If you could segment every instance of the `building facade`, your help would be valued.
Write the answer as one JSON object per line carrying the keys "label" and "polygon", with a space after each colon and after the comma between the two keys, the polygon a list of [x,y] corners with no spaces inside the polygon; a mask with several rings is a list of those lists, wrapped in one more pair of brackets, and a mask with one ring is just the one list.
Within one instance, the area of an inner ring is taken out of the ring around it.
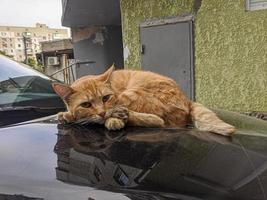
{"label": "building facade", "polygon": [[122,68],[124,64],[123,57],[122,29],[121,26],[120,3],[118,0],[84,1],[83,0],[73,1],[63,0],[62,3],[63,8],[62,19],[62,25],[64,26],[71,27],[71,31],[73,44],[73,48],[75,59],[81,63],[76,69],[77,78],[78,78],[87,74],[98,74],[103,72],[114,63],[117,69]]}
{"label": "building facade", "polygon": [[[79,5],[73,0],[63,0],[63,9],[62,24],[74,29],[81,24],[89,29],[96,25],[101,26],[114,25],[121,26],[122,30],[124,68],[148,70],[163,74],[172,77],[186,94],[194,100],[212,108],[218,108],[243,112],[252,111],[267,112],[267,56],[267,0],[239,0],[231,1],[219,0],[215,2],[210,0],[147,0],[132,1],[122,0],[102,1],[101,6],[94,0],[86,1],[86,4],[82,4],[83,0],[79,0]],[[81,5],[84,10],[88,10],[80,15],[76,15]],[[102,14],[96,13],[93,18],[85,15],[94,14],[93,8]],[[87,45],[82,40],[79,45]],[[116,20],[111,21],[113,16],[117,16]],[[120,9],[115,8],[119,3]]]}
{"label": "building facade", "polygon": [[62,39],[60,40],[41,42],[41,52],[36,54],[37,60],[43,67],[43,72],[49,76],[50,76],[68,84],[72,83],[75,78],[74,73],[72,68],[68,68],[73,60],[74,56],[73,55],[73,48],[72,44],[71,39]]}
{"label": "building facade", "polygon": [[[193,17],[185,22],[189,21],[193,24],[192,38],[193,42],[191,55],[193,58],[193,83],[195,100],[213,108],[220,108],[235,111],[256,111],[267,112],[267,103],[266,99],[267,93],[267,47],[266,43],[267,39],[267,17],[266,0],[261,1],[261,4],[254,0],[240,0],[230,1],[220,0],[216,1],[206,0],[178,0],[172,1],[168,0],[150,1],[133,1],[121,0],[123,31],[123,40],[124,48],[128,49],[129,53],[125,63],[125,68],[145,68],[144,57],[139,50],[142,44],[141,23],[153,19],[160,20],[170,17],[176,17],[181,19],[184,14],[191,14]],[[164,37],[171,37],[166,30]],[[177,80],[184,76],[177,73]],[[168,60],[170,52],[165,56]],[[179,50],[179,44],[177,44],[177,53]],[[177,37],[171,38],[174,42]],[[162,48],[160,45],[153,48]],[[166,66],[160,67],[163,71]],[[250,5],[254,6],[250,9]],[[185,47],[181,47],[182,51]]]}
{"label": "building facade", "polygon": [[67,29],[58,29],[50,28],[44,24],[37,23],[35,27],[28,27],[6,26],[0,26],[0,50],[7,55],[18,61],[25,61],[26,57],[30,57],[35,59],[35,55],[41,51],[41,47],[40,42],[68,38],[68,34]]}

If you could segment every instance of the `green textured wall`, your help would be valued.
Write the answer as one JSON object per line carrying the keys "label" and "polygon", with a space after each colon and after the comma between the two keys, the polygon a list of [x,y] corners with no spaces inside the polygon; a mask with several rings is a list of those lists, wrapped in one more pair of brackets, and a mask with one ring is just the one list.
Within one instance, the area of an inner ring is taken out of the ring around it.
{"label": "green textured wall", "polygon": [[195,67],[196,89],[196,100],[212,107],[221,108],[238,111],[267,111],[267,10],[253,11],[245,11],[245,0],[202,0],[202,4],[197,14],[195,26]]}
{"label": "green textured wall", "polygon": [[140,22],[150,19],[155,19],[165,17],[175,16],[180,15],[186,13],[191,13],[193,8],[193,0],[121,0],[122,20],[123,41],[124,47],[129,49],[129,54],[128,58],[124,62],[126,68],[140,68],[141,64],[140,57],[140,39],[139,26]]}
{"label": "green textured wall", "polygon": [[[249,12],[245,11],[245,0],[202,0],[202,3],[195,17],[195,70],[196,92],[196,100],[208,106],[216,108],[221,108],[236,111],[267,111],[267,10],[255,11]],[[192,13],[194,9],[194,0],[121,0],[123,39],[124,47],[129,50],[128,57],[125,61],[125,68],[140,68],[141,64],[140,59],[140,52],[139,23],[145,20],[179,15],[185,13]]]}

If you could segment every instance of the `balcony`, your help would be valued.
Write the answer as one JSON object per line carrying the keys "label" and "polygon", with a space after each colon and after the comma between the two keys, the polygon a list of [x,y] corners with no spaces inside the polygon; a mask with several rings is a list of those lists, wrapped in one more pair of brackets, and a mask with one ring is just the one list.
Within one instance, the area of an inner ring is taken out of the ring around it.
{"label": "balcony", "polygon": [[26,49],[27,55],[32,55],[34,53],[32,49],[28,48]]}

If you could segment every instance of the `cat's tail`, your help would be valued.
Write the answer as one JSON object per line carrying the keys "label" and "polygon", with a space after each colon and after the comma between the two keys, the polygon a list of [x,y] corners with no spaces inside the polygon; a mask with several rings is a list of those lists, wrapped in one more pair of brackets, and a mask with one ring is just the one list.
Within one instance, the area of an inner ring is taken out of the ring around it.
{"label": "cat's tail", "polygon": [[208,131],[223,135],[229,136],[233,134],[236,130],[234,126],[231,125],[226,123],[220,119],[219,118],[215,113],[207,108],[201,104],[193,102],[191,104],[191,109],[190,114],[193,122],[196,128],[203,131]]}

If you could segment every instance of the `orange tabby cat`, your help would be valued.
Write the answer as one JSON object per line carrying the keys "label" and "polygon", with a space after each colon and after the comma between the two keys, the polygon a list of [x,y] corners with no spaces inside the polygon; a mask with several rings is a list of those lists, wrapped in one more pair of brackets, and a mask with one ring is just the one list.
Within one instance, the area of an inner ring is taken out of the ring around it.
{"label": "orange tabby cat", "polygon": [[53,87],[56,92],[64,101],[67,107],[68,111],[59,113],[58,117],[61,122],[94,123],[104,124],[107,129],[112,130],[118,130],[122,128],[127,124],[134,126],[157,127],[182,127],[193,122],[196,127],[200,130],[209,131],[224,135],[230,135],[236,130],[233,126],[226,123],[219,119],[213,112],[202,105],[191,101],[187,98],[172,79],[158,74],[146,71],[120,70],[114,72],[114,65],[101,75],[83,77],[74,82],[70,87],[54,82]]}

